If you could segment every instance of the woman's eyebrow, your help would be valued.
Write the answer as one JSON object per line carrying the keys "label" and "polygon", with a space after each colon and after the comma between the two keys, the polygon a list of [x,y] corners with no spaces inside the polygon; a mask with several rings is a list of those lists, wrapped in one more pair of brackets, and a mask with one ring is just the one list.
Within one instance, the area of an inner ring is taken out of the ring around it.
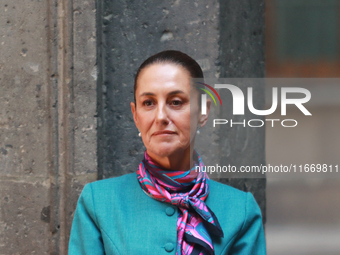
{"label": "woman's eyebrow", "polygon": [[145,92],[140,95],[141,96],[155,96],[155,94],[151,92]]}
{"label": "woman's eyebrow", "polygon": [[182,94],[183,94],[185,93],[181,90],[174,90],[176,91],[169,92],[168,95]]}
{"label": "woman's eyebrow", "polygon": [[[168,95],[183,94],[185,93],[181,90],[174,90],[176,91],[172,91],[168,93]],[[145,92],[140,95],[138,96],[155,96],[155,94],[151,92]]]}

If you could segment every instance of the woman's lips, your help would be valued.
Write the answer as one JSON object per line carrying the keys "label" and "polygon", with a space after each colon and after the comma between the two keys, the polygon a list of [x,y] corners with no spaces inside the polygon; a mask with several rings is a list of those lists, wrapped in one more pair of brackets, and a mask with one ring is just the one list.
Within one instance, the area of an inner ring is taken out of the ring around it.
{"label": "woman's lips", "polygon": [[176,133],[176,132],[168,130],[163,130],[161,131],[157,131],[152,134],[154,136],[171,135],[177,134]]}

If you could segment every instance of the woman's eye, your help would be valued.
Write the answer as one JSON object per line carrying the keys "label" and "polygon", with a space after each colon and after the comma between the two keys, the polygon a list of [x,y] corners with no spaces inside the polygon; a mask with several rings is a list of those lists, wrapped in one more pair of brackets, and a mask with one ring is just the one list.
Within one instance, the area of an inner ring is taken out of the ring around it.
{"label": "woman's eye", "polygon": [[144,106],[149,106],[153,105],[153,101],[151,100],[145,100],[143,103]]}
{"label": "woman's eye", "polygon": [[171,105],[178,106],[182,104],[183,103],[179,100],[172,100],[171,103]]}

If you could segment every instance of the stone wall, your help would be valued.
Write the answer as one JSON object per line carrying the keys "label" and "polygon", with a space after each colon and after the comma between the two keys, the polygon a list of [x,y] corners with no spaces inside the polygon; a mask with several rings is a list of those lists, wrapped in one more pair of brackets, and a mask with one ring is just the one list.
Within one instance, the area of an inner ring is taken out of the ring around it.
{"label": "stone wall", "polygon": [[49,180],[48,153],[49,144],[47,140],[50,128],[49,117],[49,106],[48,89],[49,77],[47,76],[49,59],[48,60],[47,23],[46,3],[36,1],[23,5],[16,1],[1,1],[0,13],[0,85],[0,175],[0,254],[24,254],[35,252],[44,255],[48,250],[48,239],[44,237],[49,234],[49,192],[51,184]]}
{"label": "stone wall", "polygon": [[97,71],[96,66],[96,16],[95,1],[46,1],[36,0],[25,3],[3,0],[0,9],[1,33],[0,46],[0,178],[0,254],[67,254],[67,241],[73,214],[77,199],[84,184],[97,179],[96,92]]}

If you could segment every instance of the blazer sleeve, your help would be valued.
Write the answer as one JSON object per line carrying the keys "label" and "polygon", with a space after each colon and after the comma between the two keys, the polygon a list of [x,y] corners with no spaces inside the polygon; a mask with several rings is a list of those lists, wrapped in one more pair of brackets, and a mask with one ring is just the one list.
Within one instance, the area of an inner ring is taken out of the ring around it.
{"label": "blazer sleeve", "polygon": [[261,212],[259,207],[252,194],[248,192],[247,195],[247,199],[245,211],[246,211],[245,218],[243,225],[235,240],[234,244],[231,249],[231,255],[266,255],[266,246],[264,233],[262,221]]}
{"label": "blazer sleeve", "polygon": [[73,220],[70,237],[69,244],[68,255],[91,255],[95,254],[97,255],[104,254],[104,248],[100,230],[95,214],[95,208],[92,191],[91,184],[86,184],[78,200],[77,206]]}

